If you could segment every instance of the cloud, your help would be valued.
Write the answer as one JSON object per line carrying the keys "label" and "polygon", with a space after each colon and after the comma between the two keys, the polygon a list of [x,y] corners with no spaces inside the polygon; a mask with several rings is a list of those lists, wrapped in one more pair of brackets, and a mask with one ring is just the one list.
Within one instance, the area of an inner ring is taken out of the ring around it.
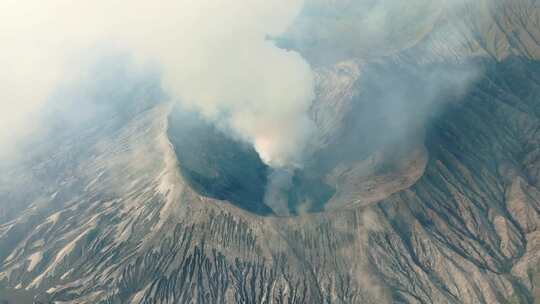
{"label": "cloud", "polygon": [[311,67],[298,53],[277,48],[267,37],[277,36],[284,32],[302,8],[303,0],[233,0],[165,0],[157,2],[145,0],[124,1],[116,0],[74,1],[69,0],[27,1],[4,0],[0,4],[0,39],[2,46],[0,80],[3,85],[0,140],[1,147],[14,146],[17,141],[43,127],[30,124],[59,85],[85,77],[84,67],[87,60],[112,48],[132,53],[139,65],[156,64],[161,71],[163,87],[171,98],[189,108],[197,110],[207,119],[215,123],[235,137],[253,144],[265,162],[273,166],[293,166],[301,164],[304,146],[312,131],[312,123],[307,114],[313,97],[313,84]]}

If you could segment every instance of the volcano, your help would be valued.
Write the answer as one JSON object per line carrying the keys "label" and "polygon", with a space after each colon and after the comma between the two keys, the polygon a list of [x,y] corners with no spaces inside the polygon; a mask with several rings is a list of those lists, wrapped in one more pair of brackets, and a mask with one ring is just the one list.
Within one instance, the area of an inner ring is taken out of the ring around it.
{"label": "volcano", "polygon": [[[540,8],[533,0],[499,0],[459,1],[459,9],[448,9],[446,1],[387,1],[309,0],[295,24],[281,37],[273,38],[278,46],[300,52],[315,70],[316,97],[309,112],[318,134],[311,139],[303,165],[293,169],[284,193],[285,207],[277,208],[266,197],[273,169],[263,162],[254,148],[188,109],[160,100],[159,85],[126,80],[120,96],[112,85],[98,95],[114,104],[103,114],[75,128],[64,128],[36,141],[18,162],[0,162],[0,303],[436,303],[540,303],[540,101]],[[381,31],[366,31],[366,6],[375,8],[384,1],[391,8],[383,14],[392,22]]]}

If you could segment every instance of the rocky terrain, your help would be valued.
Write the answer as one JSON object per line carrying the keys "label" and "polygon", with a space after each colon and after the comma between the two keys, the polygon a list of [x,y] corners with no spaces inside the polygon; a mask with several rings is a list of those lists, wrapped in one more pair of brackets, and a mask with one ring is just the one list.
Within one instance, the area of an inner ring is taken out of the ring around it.
{"label": "rocky terrain", "polygon": [[[410,7],[423,7],[421,20],[402,13],[409,27],[397,26],[389,37],[377,36],[387,48],[376,53],[360,42],[339,45],[356,37],[356,29],[331,22],[310,22],[314,11],[332,8],[333,15],[354,14],[354,1],[316,1],[308,7],[312,12],[280,42],[305,54],[316,70],[317,98],[310,112],[319,130],[306,165],[295,173],[289,194],[288,216],[275,213],[263,200],[269,170],[250,147],[224,136],[211,125],[159,99],[152,86],[141,87],[136,80],[121,93],[101,93],[97,97],[123,100],[119,105],[81,127],[65,129],[33,148],[15,164],[2,164],[0,176],[0,303],[244,303],[540,303],[540,62],[540,12],[535,1],[466,1],[457,8],[433,7],[414,0]],[[304,32],[303,26],[312,30],[308,41],[299,41],[295,31]],[[341,51],[325,58],[330,45]],[[138,105],[125,112],[131,102]]]}

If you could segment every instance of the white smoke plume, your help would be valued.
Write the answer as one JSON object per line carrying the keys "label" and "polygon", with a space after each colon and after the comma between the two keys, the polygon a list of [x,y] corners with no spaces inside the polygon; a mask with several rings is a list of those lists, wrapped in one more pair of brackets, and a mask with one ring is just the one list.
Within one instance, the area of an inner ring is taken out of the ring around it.
{"label": "white smoke plume", "polygon": [[268,38],[282,34],[299,14],[303,4],[303,0],[163,0],[159,1],[139,0],[102,0],[84,1],[62,0],[2,0],[0,4],[0,82],[2,86],[0,121],[0,147],[5,155],[8,147],[14,147],[19,139],[43,127],[32,125],[34,118],[60,83],[86,77],[81,71],[84,61],[110,49],[116,49],[133,54],[138,63],[157,65],[161,71],[163,88],[172,99],[200,112],[204,117],[220,126],[234,136],[252,144],[266,163],[276,167],[301,165],[304,147],[313,127],[307,112],[314,97],[311,68],[298,53],[277,48]]}
{"label": "white smoke plume", "polygon": [[289,200],[288,195],[290,190],[293,185],[293,176],[294,172],[288,168],[283,169],[275,169],[269,174],[269,178],[264,199],[264,203],[272,209],[275,214],[281,216],[285,216],[290,215],[289,204]]}

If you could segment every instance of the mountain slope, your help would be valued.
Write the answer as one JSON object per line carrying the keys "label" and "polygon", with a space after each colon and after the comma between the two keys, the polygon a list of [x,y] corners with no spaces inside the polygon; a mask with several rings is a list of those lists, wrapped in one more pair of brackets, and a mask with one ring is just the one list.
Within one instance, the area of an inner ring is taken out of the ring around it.
{"label": "mountain slope", "polygon": [[[22,204],[0,214],[0,283],[9,293],[0,292],[0,301],[5,297],[35,295],[40,302],[85,303],[531,303],[540,302],[540,223],[540,64],[536,61],[537,11],[533,2],[481,2],[467,6],[467,13],[450,19],[444,10],[428,21],[430,30],[381,57],[346,54],[347,60],[316,65],[317,97],[311,114],[321,134],[312,144],[312,155],[296,178],[294,217],[275,217],[261,202],[259,173],[265,170],[249,148],[205,129],[200,140],[187,137],[189,122],[176,120],[171,104],[147,102],[153,95],[130,96],[146,105],[127,115],[114,115],[83,131],[74,130],[38,150],[24,162],[2,175],[1,200]],[[471,35],[463,34],[459,41],[443,39],[443,32],[459,30],[464,24]],[[325,54],[323,46],[304,52],[315,62],[315,53]],[[23,184],[28,191],[17,193]]]}

